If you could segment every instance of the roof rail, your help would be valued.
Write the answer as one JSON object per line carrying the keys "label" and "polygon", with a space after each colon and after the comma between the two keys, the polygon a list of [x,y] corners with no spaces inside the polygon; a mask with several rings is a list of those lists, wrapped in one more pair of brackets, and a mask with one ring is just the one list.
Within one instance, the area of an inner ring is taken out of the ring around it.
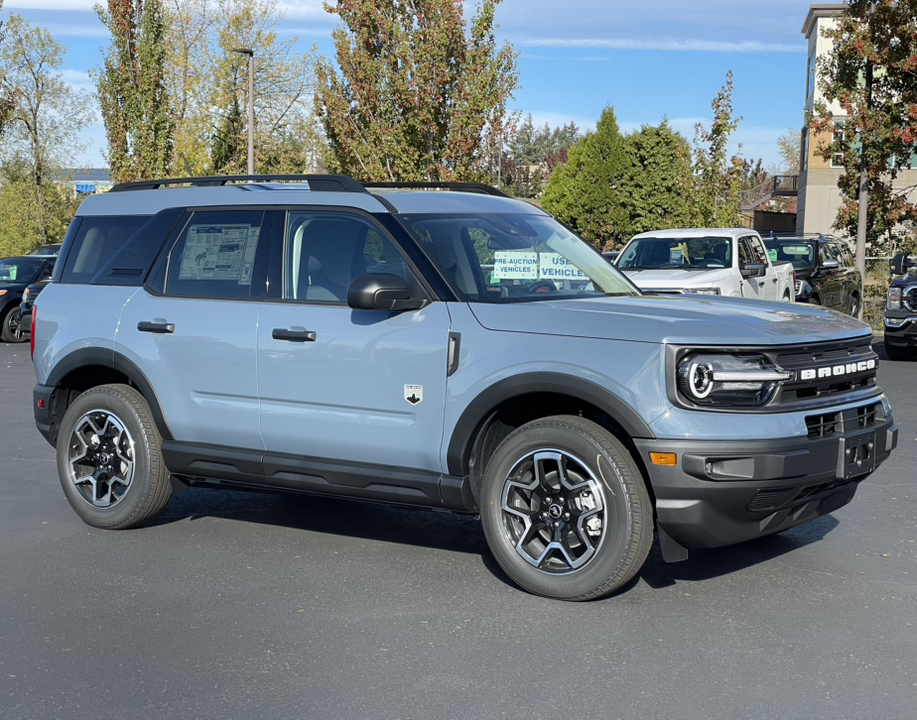
{"label": "roof rail", "polygon": [[348,175],[330,174],[305,174],[301,175],[285,174],[265,174],[263,175],[237,175],[175,178],[115,184],[108,192],[156,189],[173,186],[188,185],[196,187],[205,186],[223,186],[230,183],[289,181],[308,182],[310,190],[321,192],[367,192],[363,186]]}
{"label": "roof rail", "polygon": [[766,239],[790,239],[794,238],[807,239],[837,239],[833,235],[825,233],[809,232],[798,233],[791,231],[770,231],[768,235],[763,237]]}
{"label": "roof rail", "polygon": [[511,197],[497,188],[483,183],[459,182],[365,182],[361,184],[368,189],[374,188],[385,189],[432,189],[471,192],[502,197]]}

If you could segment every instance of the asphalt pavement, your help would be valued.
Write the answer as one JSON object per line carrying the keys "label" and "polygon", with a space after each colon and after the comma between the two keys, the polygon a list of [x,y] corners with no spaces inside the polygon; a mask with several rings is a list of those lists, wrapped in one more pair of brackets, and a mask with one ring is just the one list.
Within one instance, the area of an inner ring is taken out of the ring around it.
{"label": "asphalt pavement", "polygon": [[34,429],[30,395],[35,379],[27,345],[0,345],[0,720],[48,718],[264,718],[366,719],[496,718],[819,719],[915,720],[917,711],[917,363],[882,361],[878,376],[894,407],[901,438],[889,461],[862,484],[853,502],[833,514],[783,534],[725,549],[696,552],[683,564],[665,565],[656,548],[640,576],[621,594],[598,602],[571,604],[529,596],[511,584],[491,558],[476,518],[329,499],[197,489],[179,494],[152,527],[115,533],[85,526],[67,505],[57,479],[54,451]]}

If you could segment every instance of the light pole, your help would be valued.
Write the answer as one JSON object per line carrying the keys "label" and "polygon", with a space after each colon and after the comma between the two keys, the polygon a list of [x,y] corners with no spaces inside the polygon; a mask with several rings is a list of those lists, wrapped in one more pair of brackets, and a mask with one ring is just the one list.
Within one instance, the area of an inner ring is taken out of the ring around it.
{"label": "light pole", "polygon": [[254,158],[254,109],[253,105],[254,101],[254,50],[247,48],[235,48],[231,51],[248,56],[248,143],[247,170],[249,175],[255,175]]}

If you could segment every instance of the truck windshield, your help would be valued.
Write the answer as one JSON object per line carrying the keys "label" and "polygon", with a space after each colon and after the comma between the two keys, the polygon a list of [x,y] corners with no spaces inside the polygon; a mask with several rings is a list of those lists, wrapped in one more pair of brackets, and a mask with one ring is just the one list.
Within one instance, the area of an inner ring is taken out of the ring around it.
{"label": "truck windshield", "polygon": [[641,292],[596,250],[548,215],[474,213],[470,214],[401,214],[396,217],[413,237],[458,297],[468,302],[514,302],[589,296],[638,296]]}
{"label": "truck windshield", "polygon": [[657,238],[651,237],[635,239],[625,249],[615,262],[621,270],[667,269],[704,270],[733,267],[731,238],[714,236],[702,237],[671,237]]}
{"label": "truck windshield", "polygon": [[796,270],[815,268],[817,255],[815,242],[790,238],[772,239],[764,241],[772,262],[785,261],[790,261]]}

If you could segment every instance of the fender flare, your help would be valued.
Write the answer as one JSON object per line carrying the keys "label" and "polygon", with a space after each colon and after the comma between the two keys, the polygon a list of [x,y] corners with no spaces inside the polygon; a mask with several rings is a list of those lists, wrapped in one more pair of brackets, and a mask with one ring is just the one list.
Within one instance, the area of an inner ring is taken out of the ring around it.
{"label": "fender flare", "polygon": [[148,404],[162,438],[171,441],[173,437],[165,418],[160,403],[153,387],[145,375],[135,363],[114,350],[97,347],[89,347],[75,350],[57,363],[46,381],[46,385],[56,389],[67,375],[84,367],[99,366],[115,370],[126,376],[141,393]]}
{"label": "fender flare", "polygon": [[474,437],[484,421],[499,404],[514,397],[532,393],[552,393],[569,396],[596,406],[606,413],[619,424],[631,438],[655,439],[655,435],[646,423],[633,408],[605,388],[587,380],[558,373],[544,372],[533,372],[506,378],[487,387],[466,407],[452,431],[447,450],[447,467],[450,475],[462,477],[469,473],[468,461]]}

